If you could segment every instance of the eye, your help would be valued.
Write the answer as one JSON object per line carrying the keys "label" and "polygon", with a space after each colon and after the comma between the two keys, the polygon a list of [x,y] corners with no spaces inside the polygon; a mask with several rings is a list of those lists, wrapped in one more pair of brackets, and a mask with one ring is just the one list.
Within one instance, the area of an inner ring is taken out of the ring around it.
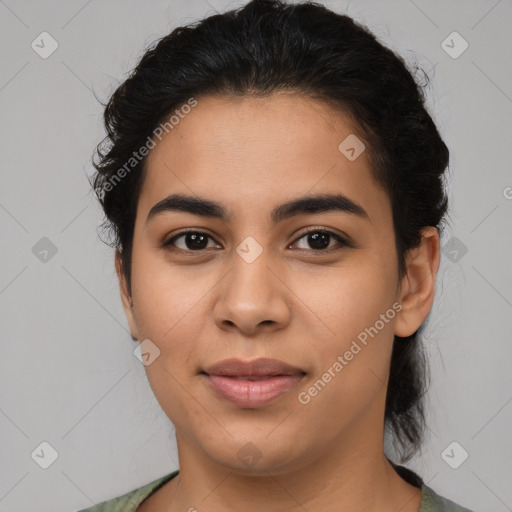
{"label": "eye", "polygon": [[[320,252],[332,249],[334,247],[329,245],[334,238],[338,243],[338,247],[334,246],[336,250],[345,247],[353,247],[353,244],[341,236],[334,232],[322,229],[314,229],[305,233],[297,239],[294,243],[295,244],[301,240],[306,238],[306,243],[312,247],[314,252]],[[311,250],[307,247],[304,247],[300,250]]]}
{"label": "eye", "polygon": [[[197,252],[202,251],[208,248],[208,239],[213,240],[211,236],[206,233],[197,231],[185,231],[173,237],[162,245],[170,250],[175,250],[176,247],[185,252]],[[176,241],[183,238],[183,246],[181,247],[177,246]]]}

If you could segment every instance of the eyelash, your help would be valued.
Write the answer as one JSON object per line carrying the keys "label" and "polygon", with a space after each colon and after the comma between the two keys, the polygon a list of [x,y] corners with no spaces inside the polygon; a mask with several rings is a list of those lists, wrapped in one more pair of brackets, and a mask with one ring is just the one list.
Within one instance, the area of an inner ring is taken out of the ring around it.
{"label": "eyelash", "polygon": [[[303,233],[290,244],[291,246],[300,240],[313,233],[321,233],[326,234],[334,238],[339,243],[338,247],[334,246],[326,249],[299,249],[299,251],[304,251],[318,253],[330,253],[334,250],[335,251],[345,248],[354,248],[355,246],[341,235],[323,228],[316,228]],[[202,254],[208,249],[193,250],[176,248],[174,244],[178,239],[190,233],[195,234],[205,235],[209,238],[217,243],[210,234],[200,231],[190,230],[179,233],[163,243],[163,247],[167,250],[174,252],[190,253],[192,255],[195,253]]]}

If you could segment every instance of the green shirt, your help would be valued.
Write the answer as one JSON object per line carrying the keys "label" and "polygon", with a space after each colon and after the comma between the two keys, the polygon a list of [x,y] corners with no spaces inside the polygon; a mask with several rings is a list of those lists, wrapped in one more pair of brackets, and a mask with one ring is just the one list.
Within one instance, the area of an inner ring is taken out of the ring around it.
{"label": "green shirt", "polygon": [[[92,507],[77,512],[135,512],[142,501],[179,473],[179,469],[160,478],[118,497],[100,503]],[[398,473],[406,480],[413,485],[420,486],[422,490],[423,495],[420,507],[418,512],[472,512],[472,511],[457,504],[450,500],[439,495],[429,487],[425,485],[419,476],[407,468],[399,466],[394,466]]]}

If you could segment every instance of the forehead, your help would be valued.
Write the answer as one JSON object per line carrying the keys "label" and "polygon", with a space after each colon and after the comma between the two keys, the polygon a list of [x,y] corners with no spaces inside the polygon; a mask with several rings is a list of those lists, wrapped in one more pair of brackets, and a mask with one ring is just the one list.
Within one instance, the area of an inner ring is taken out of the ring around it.
{"label": "forehead", "polygon": [[350,119],[321,102],[306,96],[289,93],[279,93],[265,98],[247,97],[206,97],[197,99],[197,105],[168,131],[149,153],[146,164],[146,176],[139,201],[139,212],[146,214],[154,204],[171,194],[178,193],[214,198],[234,212],[242,207],[246,211],[260,212],[265,204],[265,210],[288,199],[313,193],[342,193],[356,202],[366,204],[365,208],[371,216],[383,215],[389,206],[388,197],[372,177],[367,151],[362,151],[356,159],[349,160],[339,147],[345,141],[357,136],[358,128]]}

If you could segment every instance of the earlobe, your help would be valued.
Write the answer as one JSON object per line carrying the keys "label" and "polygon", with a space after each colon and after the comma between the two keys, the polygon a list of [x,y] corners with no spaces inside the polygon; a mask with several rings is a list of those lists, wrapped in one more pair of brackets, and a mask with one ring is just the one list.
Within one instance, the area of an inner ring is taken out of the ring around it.
{"label": "earlobe", "polygon": [[417,331],[427,316],[432,306],[435,294],[435,285],[440,259],[439,234],[435,227],[429,226],[422,229],[422,239],[418,247],[411,249],[406,256],[406,273],[403,277],[400,290],[399,301],[403,308],[397,316],[394,334],[400,337],[407,337]]}
{"label": "earlobe", "polygon": [[135,342],[138,338],[138,332],[134,315],[132,298],[129,291],[125,276],[122,269],[122,256],[119,250],[116,250],[115,255],[115,267],[118,278],[120,289],[120,294],[124,311],[129,325],[131,336]]}

